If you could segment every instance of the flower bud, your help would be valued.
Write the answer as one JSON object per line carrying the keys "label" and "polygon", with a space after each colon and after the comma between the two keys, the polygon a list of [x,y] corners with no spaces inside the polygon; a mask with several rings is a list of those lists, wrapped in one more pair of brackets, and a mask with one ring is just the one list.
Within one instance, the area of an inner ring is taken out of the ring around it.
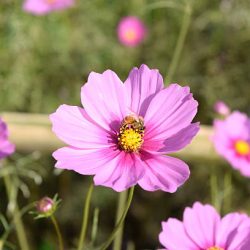
{"label": "flower bud", "polygon": [[38,212],[41,213],[48,213],[53,209],[53,205],[54,201],[50,198],[49,197],[45,197],[43,198],[39,201],[38,202],[36,207]]}
{"label": "flower bud", "polygon": [[61,201],[62,200],[58,199],[58,195],[56,194],[53,199],[49,198],[50,197],[45,197],[40,200],[37,202],[36,203],[36,207],[35,211],[30,211],[32,212],[30,213],[35,215],[35,219],[43,218],[47,218],[53,215],[57,209]]}
{"label": "flower bud", "polygon": [[231,112],[229,107],[222,101],[217,101],[214,106],[214,111],[220,115],[224,116],[228,116],[230,113]]}

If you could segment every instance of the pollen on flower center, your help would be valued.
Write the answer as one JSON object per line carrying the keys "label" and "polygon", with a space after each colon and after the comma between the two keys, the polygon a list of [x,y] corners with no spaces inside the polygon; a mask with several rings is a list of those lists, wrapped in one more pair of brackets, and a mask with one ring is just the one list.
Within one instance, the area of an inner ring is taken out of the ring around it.
{"label": "pollen on flower center", "polygon": [[125,34],[126,39],[128,39],[130,41],[134,40],[136,37],[136,33],[134,29],[128,29],[127,31],[126,29],[124,36]]}
{"label": "pollen on flower center", "polygon": [[121,150],[125,151],[126,152],[138,152],[138,151],[141,147],[143,143],[144,130],[145,130],[143,119],[142,117],[138,117],[131,115],[125,117],[122,122],[121,125],[118,137],[118,144]]}
{"label": "pollen on flower center", "polygon": [[243,140],[239,140],[237,141],[236,141],[234,145],[235,149],[235,151],[239,154],[243,156],[245,156],[249,154],[250,154],[250,144],[247,142]]}
{"label": "pollen on flower center", "polygon": [[48,4],[53,4],[58,0],[46,0],[44,1]]}
{"label": "pollen on flower center", "polygon": [[212,247],[210,247],[206,250],[223,250],[225,249],[220,247],[214,246]]}
{"label": "pollen on flower center", "polygon": [[133,152],[138,151],[138,150],[141,146],[143,141],[142,139],[142,135],[136,131],[132,129],[127,129],[123,131],[118,138],[119,138],[119,144],[121,148],[125,151],[129,152]]}

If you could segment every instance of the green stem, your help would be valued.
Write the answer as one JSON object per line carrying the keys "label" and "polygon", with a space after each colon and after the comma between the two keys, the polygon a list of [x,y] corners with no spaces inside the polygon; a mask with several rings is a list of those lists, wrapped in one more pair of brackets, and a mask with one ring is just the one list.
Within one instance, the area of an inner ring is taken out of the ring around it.
{"label": "green stem", "polygon": [[50,215],[52,216],[50,217],[54,226],[58,239],[59,244],[59,248],[60,250],[64,250],[62,235],[58,224],[56,219],[54,215]]}
{"label": "green stem", "polygon": [[211,202],[215,208],[216,208],[218,212],[221,212],[221,193],[219,192],[218,179],[216,168],[216,166],[212,166],[212,169],[210,178],[211,198]]}
{"label": "green stem", "polygon": [[141,10],[146,11],[162,8],[171,8],[176,9],[182,11],[185,9],[183,8],[182,4],[177,3],[173,1],[167,1],[163,0],[165,1],[159,1],[155,2],[145,5],[143,9]]}
{"label": "green stem", "polygon": [[127,250],[135,250],[135,245],[133,241],[129,241],[127,245]]}
{"label": "green stem", "polygon": [[176,70],[180,57],[184,44],[189,26],[191,21],[191,16],[192,10],[191,6],[187,1],[186,5],[182,22],[182,24],[178,38],[176,46],[174,52],[169,68],[168,72],[165,78],[165,83],[167,82],[171,82]]}
{"label": "green stem", "polygon": [[232,190],[232,176],[231,172],[227,171],[227,172],[224,177],[224,197],[223,210],[226,214],[229,210],[230,211],[231,204]]}
{"label": "green stem", "polygon": [[95,208],[94,213],[92,226],[91,237],[91,246],[95,246],[94,245],[96,239],[98,228],[99,212],[99,208]]}
{"label": "green stem", "polygon": [[121,217],[115,227],[109,238],[108,238],[106,242],[104,242],[100,248],[100,250],[105,250],[109,247],[116,235],[116,234],[120,228],[123,224],[126,216],[130,207],[132,200],[134,192],[134,187],[133,187],[131,188],[130,188],[128,197],[126,206]]}
{"label": "green stem", "polygon": [[92,181],[91,183],[88,190],[84,207],[83,216],[82,226],[81,230],[80,237],[77,250],[82,250],[84,245],[84,242],[87,230],[88,220],[89,215],[90,203],[94,186],[93,185]]}
{"label": "green stem", "polygon": [[[23,223],[21,219],[20,212],[18,206],[15,201],[15,205],[14,210],[12,215],[16,230],[18,239],[20,245],[20,249],[23,250],[28,250],[30,249],[29,246],[26,236],[24,227]],[[5,188],[6,186],[7,195],[9,200],[11,199],[11,195],[12,189],[13,188],[11,183],[12,183],[9,175],[6,175],[2,178],[4,178]]]}
{"label": "green stem", "polygon": [[[125,207],[128,194],[128,193],[127,189],[126,191],[120,193],[119,195],[117,211],[116,218],[116,225],[119,221],[119,220],[121,217]],[[114,245],[113,249],[116,250],[120,250],[122,245],[122,239],[124,223],[122,223],[119,230],[118,231],[114,240]]]}
{"label": "green stem", "polygon": [[[14,224],[14,218],[13,220],[10,224],[10,225],[2,236],[0,242],[1,242],[0,245],[1,246],[4,246],[6,243],[8,237],[10,233],[13,229],[15,225]],[[21,209],[19,214],[20,216],[21,219],[23,215],[27,212],[31,210],[35,205],[35,203],[33,202],[30,204],[29,204]],[[1,247],[0,248],[0,250],[1,250]]]}
{"label": "green stem", "polygon": [[211,200],[211,204],[213,204],[213,206],[216,206],[217,201],[216,203],[217,198],[216,200],[217,193],[216,195],[217,189],[217,179],[215,173],[214,167],[213,165],[212,170],[210,176],[210,190]]}

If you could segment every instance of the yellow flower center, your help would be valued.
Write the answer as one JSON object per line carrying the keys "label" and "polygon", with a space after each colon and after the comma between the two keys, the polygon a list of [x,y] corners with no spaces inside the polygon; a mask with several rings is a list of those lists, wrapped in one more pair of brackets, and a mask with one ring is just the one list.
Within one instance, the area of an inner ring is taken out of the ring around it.
{"label": "yellow flower center", "polygon": [[131,29],[126,30],[124,36],[125,34],[125,38],[129,41],[133,41],[136,37],[136,33],[135,30],[131,28]]}
{"label": "yellow flower center", "polygon": [[126,152],[138,152],[141,147],[143,143],[144,129],[145,129],[142,117],[138,117],[130,115],[131,116],[126,116],[123,120],[121,125],[118,137],[118,144],[120,147],[120,149]]}
{"label": "yellow flower center", "polygon": [[206,250],[225,250],[223,248],[215,246],[211,247],[210,247]]}
{"label": "yellow flower center", "polygon": [[58,0],[46,0],[44,1],[48,4],[53,4]]}
{"label": "yellow flower center", "polygon": [[234,146],[237,153],[243,156],[245,156],[249,154],[250,154],[250,144],[247,142],[243,140],[240,140],[236,141],[236,142]]}
{"label": "yellow flower center", "polygon": [[132,129],[128,129],[124,131],[123,131],[118,138],[119,140],[119,144],[122,149],[123,150],[127,152],[133,152],[138,151],[138,150],[141,146],[143,142],[142,135],[138,132]]}

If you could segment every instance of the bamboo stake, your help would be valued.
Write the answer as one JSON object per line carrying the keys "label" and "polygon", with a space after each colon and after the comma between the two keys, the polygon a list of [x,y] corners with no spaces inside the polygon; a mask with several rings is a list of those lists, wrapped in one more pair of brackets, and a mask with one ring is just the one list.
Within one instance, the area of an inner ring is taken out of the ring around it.
{"label": "bamboo stake", "polygon": [[[0,115],[7,124],[8,124],[10,136],[10,140],[15,144],[18,151],[23,152],[27,152],[40,151],[49,153],[65,145],[54,135],[54,134],[51,130],[51,124],[49,120],[48,115],[44,114],[11,113],[1,113]],[[192,160],[206,159],[210,161],[216,161],[220,160],[220,158],[214,149],[211,139],[212,133],[213,135],[212,127],[203,125],[200,130],[197,136],[193,139],[192,143],[182,150],[174,154],[175,155],[186,160]]]}

